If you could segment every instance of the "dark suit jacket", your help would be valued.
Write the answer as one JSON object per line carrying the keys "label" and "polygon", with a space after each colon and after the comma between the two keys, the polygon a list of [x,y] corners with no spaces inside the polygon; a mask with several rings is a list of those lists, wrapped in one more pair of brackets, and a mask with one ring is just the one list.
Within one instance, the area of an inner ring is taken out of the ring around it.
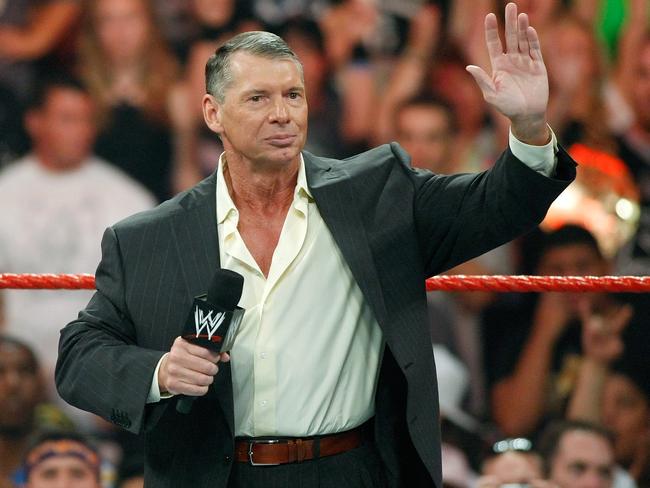
{"label": "dark suit jacket", "polygon": [[[375,438],[391,486],[441,486],[440,439],[436,379],[428,328],[424,279],[506,242],[540,222],[550,204],[575,175],[575,163],[560,149],[556,178],[546,178],[521,163],[507,150],[491,170],[477,175],[438,176],[411,168],[408,155],[396,144],[385,145],[344,161],[319,158],[304,152],[307,181],[319,209],[383,331],[387,345],[376,393]],[[96,275],[97,292],[79,317],[62,330],[56,380],[60,395],[73,405],[96,413],[133,432],[144,431],[147,487],[226,487],[233,454],[233,401],[229,365],[223,365],[209,393],[195,402],[191,415],[178,414],[171,399],[152,405],[145,404],[156,364],[181,330],[194,296],[204,293],[219,262],[216,216],[215,174],[193,188],[152,210],[135,215],[106,230],[102,245],[103,256]]]}

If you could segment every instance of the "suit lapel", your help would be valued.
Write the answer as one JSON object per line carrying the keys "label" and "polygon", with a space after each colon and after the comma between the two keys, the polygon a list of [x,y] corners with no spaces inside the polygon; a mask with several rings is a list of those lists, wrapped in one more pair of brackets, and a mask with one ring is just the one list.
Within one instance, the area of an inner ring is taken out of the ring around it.
{"label": "suit lapel", "polygon": [[333,236],[364,296],[370,305],[378,322],[383,328],[386,321],[386,311],[384,299],[379,284],[379,278],[364,225],[355,203],[355,195],[348,175],[341,165],[332,165],[328,161],[305,152],[303,153],[308,184],[322,217]]}
{"label": "suit lapel", "polygon": [[[220,266],[217,227],[216,198],[216,171],[214,174],[197,185],[179,203],[183,209],[176,213],[171,225],[171,232],[179,255],[182,280],[185,284],[185,294],[189,304],[198,295],[206,293],[216,270]],[[220,364],[220,370],[208,394],[209,398],[214,396],[219,403],[231,432],[234,436],[234,412],[231,375],[229,364]]]}

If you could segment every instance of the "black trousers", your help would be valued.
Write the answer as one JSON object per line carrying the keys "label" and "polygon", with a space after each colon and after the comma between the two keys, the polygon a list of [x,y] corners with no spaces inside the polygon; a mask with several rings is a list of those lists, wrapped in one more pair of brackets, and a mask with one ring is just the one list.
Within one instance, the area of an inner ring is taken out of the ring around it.
{"label": "black trousers", "polygon": [[325,457],[319,459],[275,466],[252,466],[247,463],[235,462],[230,476],[229,488],[382,488],[386,487],[381,461],[373,442],[369,441],[358,448],[337,455]]}

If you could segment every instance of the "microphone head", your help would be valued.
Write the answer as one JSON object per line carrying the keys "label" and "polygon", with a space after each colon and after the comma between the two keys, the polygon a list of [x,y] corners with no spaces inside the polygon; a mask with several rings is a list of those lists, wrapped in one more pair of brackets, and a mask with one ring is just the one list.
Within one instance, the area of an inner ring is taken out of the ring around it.
{"label": "microphone head", "polygon": [[236,272],[226,269],[219,268],[215,273],[208,289],[206,300],[209,303],[220,306],[223,310],[234,310],[241,298],[243,287],[244,279],[242,275]]}

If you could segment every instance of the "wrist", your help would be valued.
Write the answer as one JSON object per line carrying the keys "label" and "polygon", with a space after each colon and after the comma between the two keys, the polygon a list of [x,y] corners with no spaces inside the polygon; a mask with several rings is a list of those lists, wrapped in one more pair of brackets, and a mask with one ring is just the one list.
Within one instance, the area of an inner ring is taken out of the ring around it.
{"label": "wrist", "polygon": [[511,120],[511,129],[514,136],[522,143],[535,146],[543,146],[547,144],[551,141],[551,132],[548,126],[545,115],[514,117]]}

